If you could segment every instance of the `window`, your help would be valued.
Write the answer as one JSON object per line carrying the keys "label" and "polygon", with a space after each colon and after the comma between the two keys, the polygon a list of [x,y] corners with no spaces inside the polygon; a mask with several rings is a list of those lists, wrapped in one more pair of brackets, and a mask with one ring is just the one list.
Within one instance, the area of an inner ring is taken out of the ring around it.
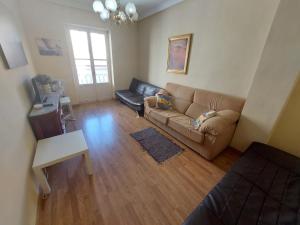
{"label": "window", "polygon": [[79,85],[84,85],[98,83],[96,84],[105,83],[109,83],[108,65],[107,52],[106,33],[101,33],[91,32],[79,30],[75,30],[71,29],[70,32],[71,40],[73,51],[74,58],[78,79]]}
{"label": "window", "polygon": [[91,40],[93,56],[95,72],[96,79],[96,83],[107,83],[108,81],[108,71],[106,47],[105,35],[103,34],[95,33],[91,33]]}

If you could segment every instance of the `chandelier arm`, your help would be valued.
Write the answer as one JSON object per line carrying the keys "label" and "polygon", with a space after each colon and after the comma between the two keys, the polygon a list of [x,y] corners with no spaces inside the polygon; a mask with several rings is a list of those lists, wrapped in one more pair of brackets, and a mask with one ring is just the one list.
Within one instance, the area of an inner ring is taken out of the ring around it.
{"label": "chandelier arm", "polygon": [[129,22],[133,23],[137,22],[138,18],[138,14],[136,10],[136,7],[134,3],[130,2],[126,3],[123,7],[120,0],[103,0],[103,4],[101,0],[94,0],[93,4],[93,8],[95,12],[95,13],[99,13],[100,15],[101,20],[106,21],[110,19],[115,23],[119,25],[123,23],[125,23]]}

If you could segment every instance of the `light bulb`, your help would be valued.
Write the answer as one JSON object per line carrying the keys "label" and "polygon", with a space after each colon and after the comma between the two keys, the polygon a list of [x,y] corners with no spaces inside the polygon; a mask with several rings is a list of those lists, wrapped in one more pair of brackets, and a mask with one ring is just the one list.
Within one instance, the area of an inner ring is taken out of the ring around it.
{"label": "light bulb", "polygon": [[111,11],[114,12],[117,10],[118,6],[116,0],[106,0],[105,3],[106,8]]}
{"label": "light bulb", "polygon": [[107,9],[103,9],[101,13],[100,14],[100,18],[104,21],[108,20],[110,16],[110,14],[108,10]]}
{"label": "light bulb", "polygon": [[139,16],[137,12],[135,13],[131,16],[131,21],[135,21],[134,22],[138,21],[138,18]]}
{"label": "light bulb", "polygon": [[126,15],[123,11],[119,11],[119,18],[123,21],[121,22],[126,22],[127,18],[126,19]]}
{"label": "light bulb", "polygon": [[104,9],[103,3],[101,1],[97,0],[95,0],[93,3],[93,10],[97,13],[101,13]]}
{"label": "light bulb", "polygon": [[130,2],[128,2],[125,7],[125,11],[127,15],[131,17],[132,15],[136,13],[136,8],[134,3]]}

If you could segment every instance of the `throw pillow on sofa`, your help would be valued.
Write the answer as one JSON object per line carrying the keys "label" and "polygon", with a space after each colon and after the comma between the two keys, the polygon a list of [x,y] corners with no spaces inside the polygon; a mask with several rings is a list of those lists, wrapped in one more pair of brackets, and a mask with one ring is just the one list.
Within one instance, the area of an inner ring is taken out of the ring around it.
{"label": "throw pillow on sofa", "polygon": [[169,95],[160,94],[156,94],[157,102],[157,108],[165,110],[169,110],[172,109],[172,101],[173,97]]}
{"label": "throw pillow on sofa", "polygon": [[193,120],[192,119],[192,124],[194,128],[194,129],[198,129],[200,126],[202,124],[207,120],[211,118],[216,116],[217,114],[217,112],[213,110],[206,112],[200,115],[197,119]]}
{"label": "throw pillow on sofa", "polygon": [[165,89],[161,89],[156,93],[159,94],[171,96]]}

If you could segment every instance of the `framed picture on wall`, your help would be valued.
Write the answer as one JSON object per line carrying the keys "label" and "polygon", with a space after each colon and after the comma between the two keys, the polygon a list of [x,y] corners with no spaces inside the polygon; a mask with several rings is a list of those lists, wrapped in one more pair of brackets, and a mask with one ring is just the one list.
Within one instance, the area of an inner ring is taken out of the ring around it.
{"label": "framed picture on wall", "polygon": [[22,42],[18,41],[6,41],[0,43],[0,54],[2,57],[5,65],[7,69],[12,69],[23,66],[27,65],[28,63],[23,46]]}
{"label": "framed picture on wall", "polygon": [[167,71],[167,72],[174,73],[183,74],[187,74],[188,67],[189,61],[189,56],[192,38],[192,34],[186,34],[184,35],[176,36],[169,38],[168,54]]}
{"label": "framed picture on wall", "polygon": [[36,42],[40,55],[45,56],[61,56],[63,55],[63,51],[61,46],[61,42],[60,41],[46,38],[38,38],[37,37]]}

